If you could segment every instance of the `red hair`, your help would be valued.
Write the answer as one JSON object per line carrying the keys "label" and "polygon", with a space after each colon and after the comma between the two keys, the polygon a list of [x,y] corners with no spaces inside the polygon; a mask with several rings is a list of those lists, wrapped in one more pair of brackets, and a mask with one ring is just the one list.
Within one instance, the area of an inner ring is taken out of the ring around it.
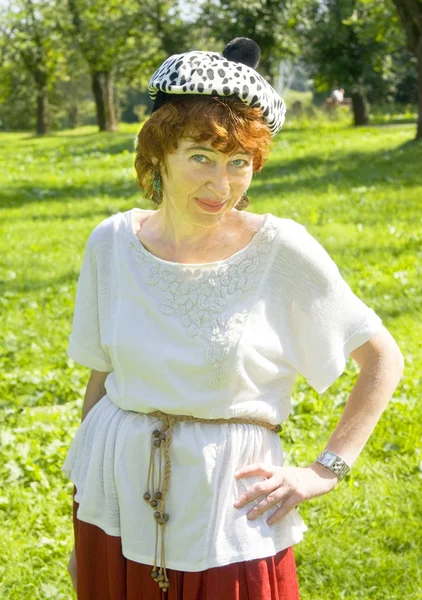
{"label": "red hair", "polygon": [[210,141],[213,148],[224,153],[233,153],[239,149],[253,154],[253,173],[261,171],[268,157],[270,150],[271,132],[263,118],[261,108],[252,108],[234,97],[201,96],[174,100],[163,105],[149,117],[141,129],[137,138],[135,165],[138,184],[148,199],[152,199],[153,189],[152,182],[154,166],[152,156],[158,159],[158,166],[165,168],[165,156],[177,151],[180,138],[189,137],[198,143],[206,141]]}

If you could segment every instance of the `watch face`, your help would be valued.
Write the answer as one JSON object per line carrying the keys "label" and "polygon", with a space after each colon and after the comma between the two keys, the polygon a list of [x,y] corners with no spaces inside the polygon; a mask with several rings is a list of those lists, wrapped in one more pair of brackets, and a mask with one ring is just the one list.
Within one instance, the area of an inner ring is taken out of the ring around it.
{"label": "watch face", "polygon": [[329,454],[325,454],[323,458],[323,464],[327,466],[331,466],[336,458]]}
{"label": "watch face", "polygon": [[340,479],[350,470],[344,461],[339,457],[333,453],[329,451],[324,451],[320,457],[318,457],[317,461],[334,472]]}

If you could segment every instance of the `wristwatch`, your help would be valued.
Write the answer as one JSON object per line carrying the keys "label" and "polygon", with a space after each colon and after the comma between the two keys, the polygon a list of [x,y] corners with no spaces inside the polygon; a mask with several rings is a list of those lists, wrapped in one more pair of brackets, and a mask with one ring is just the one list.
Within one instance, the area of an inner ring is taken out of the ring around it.
{"label": "wristwatch", "polygon": [[321,464],[335,473],[340,482],[344,477],[350,470],[350,468],[343,459],[333,452],[328,450],[323,450],[325,451],[321,452],[315,461]]}

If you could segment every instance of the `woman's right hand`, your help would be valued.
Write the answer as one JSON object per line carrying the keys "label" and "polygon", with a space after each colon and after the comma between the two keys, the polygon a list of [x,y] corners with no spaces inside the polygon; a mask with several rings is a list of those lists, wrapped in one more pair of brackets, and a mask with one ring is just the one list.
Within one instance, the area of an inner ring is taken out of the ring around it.
{"label": "woman's right hand", "polygon": [[77,568],[76,559],[75,546],[74,546],[71,553],[68,565],[68,569],[75,592],[77,592]]}

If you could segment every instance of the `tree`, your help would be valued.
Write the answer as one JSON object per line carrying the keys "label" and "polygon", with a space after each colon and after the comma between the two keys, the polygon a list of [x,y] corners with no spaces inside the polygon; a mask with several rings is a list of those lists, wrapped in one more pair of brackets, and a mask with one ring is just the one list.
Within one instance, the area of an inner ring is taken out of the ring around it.
{"label": "tree", "polygon": [[116,64],[122,47],[131,35],[136,24],[133,18],[132,11],[126,9],[126,4],[123,0],[121,9],[116,1],[106,2],[102,0],[95,2],[88,0],[67,0],[76,40],[79,45],[80,50],[89,67],[92,89],[96,104],[97,118],[100,131],[114,131],[118,128],[115,121],[113,97],[113,87]]}
{"label": "tree", "polygon": [[249,3],[242,0],[205,0],[195,24],[203,39],[212,40],[216,44],[221,42],[221,51],[228,42],[237,37],[248,37],[257,42],[261,50],[261,57],[258,70],[273,84],[278,71],[279,63],[281,58],[292,58],[298,56],[300,49],[299,41],[294,28],[303,6],[307,0],[297,0],[293,2],[280,2],[280,0],[255,0]]}
{"label": "tree", "polygon": [[393,0],[407,36],[407,46],[410,51],[415,54],[417,59],[418,79],[418,115],[416,139],[422,139],[422,4],[421,0]]}
{"label": "tree", "polygon": [[45,135],[49,129],[49,112],[48,95],[58,74],[64,67],[65,62],[63,41],[60,33],[59,20],[62,13],[60,6],[53,1],[41,0],[35,2],[31,0],[18,0],[10,3],[3,19],[1,33],[3,40],[3,66],[8,65],[10,82],[14,76],[9,72],[13,68],[23,68],[33,80],[36,98],[36,130],[39,135]]}
{"label": "tree", "polygon": [[88,65],[92,82],[92,89],[96,104],[97,118],[100,131],[115,131],[117,127],[115,112],[114,89],[117,77],[127,81],[137,76],[142,69],[152,73],[162,57],[163,47],[168,50],[174,48],[174,42],[180,41],[180,27],[172,29],[168,24],[171,18],[168,12],[174,3],[161,0],[151,0],[147,2],[139,0],[67,0],[74,33],[82,54]]}
{"label": "tree", "polygon": [[312,1],[309,6],[309,21],[312,25],[303,32],[305,61],[311,66],[315,81],[321,90],[328,90],[337,82],[352,99],[355,126],[369,123],[369,111],[367,103],[368,88],[376,89],[378,97],[382,95],[391,97],[394,92],[394,76],[393,53],[403,48],[404,42],[402,32],[388,2],[376,0],[326,0],[322,3],[318,0]]}
{"label": "tree", "polygon": [[17,68],[16,64],[7,59],[3,59],[0,64],[0,128],[3,130],[24,130],[29,127],[35,129],[36,123],[36,105],[34,95],[29,92],[33,86],[33,78],[24,68]]}

